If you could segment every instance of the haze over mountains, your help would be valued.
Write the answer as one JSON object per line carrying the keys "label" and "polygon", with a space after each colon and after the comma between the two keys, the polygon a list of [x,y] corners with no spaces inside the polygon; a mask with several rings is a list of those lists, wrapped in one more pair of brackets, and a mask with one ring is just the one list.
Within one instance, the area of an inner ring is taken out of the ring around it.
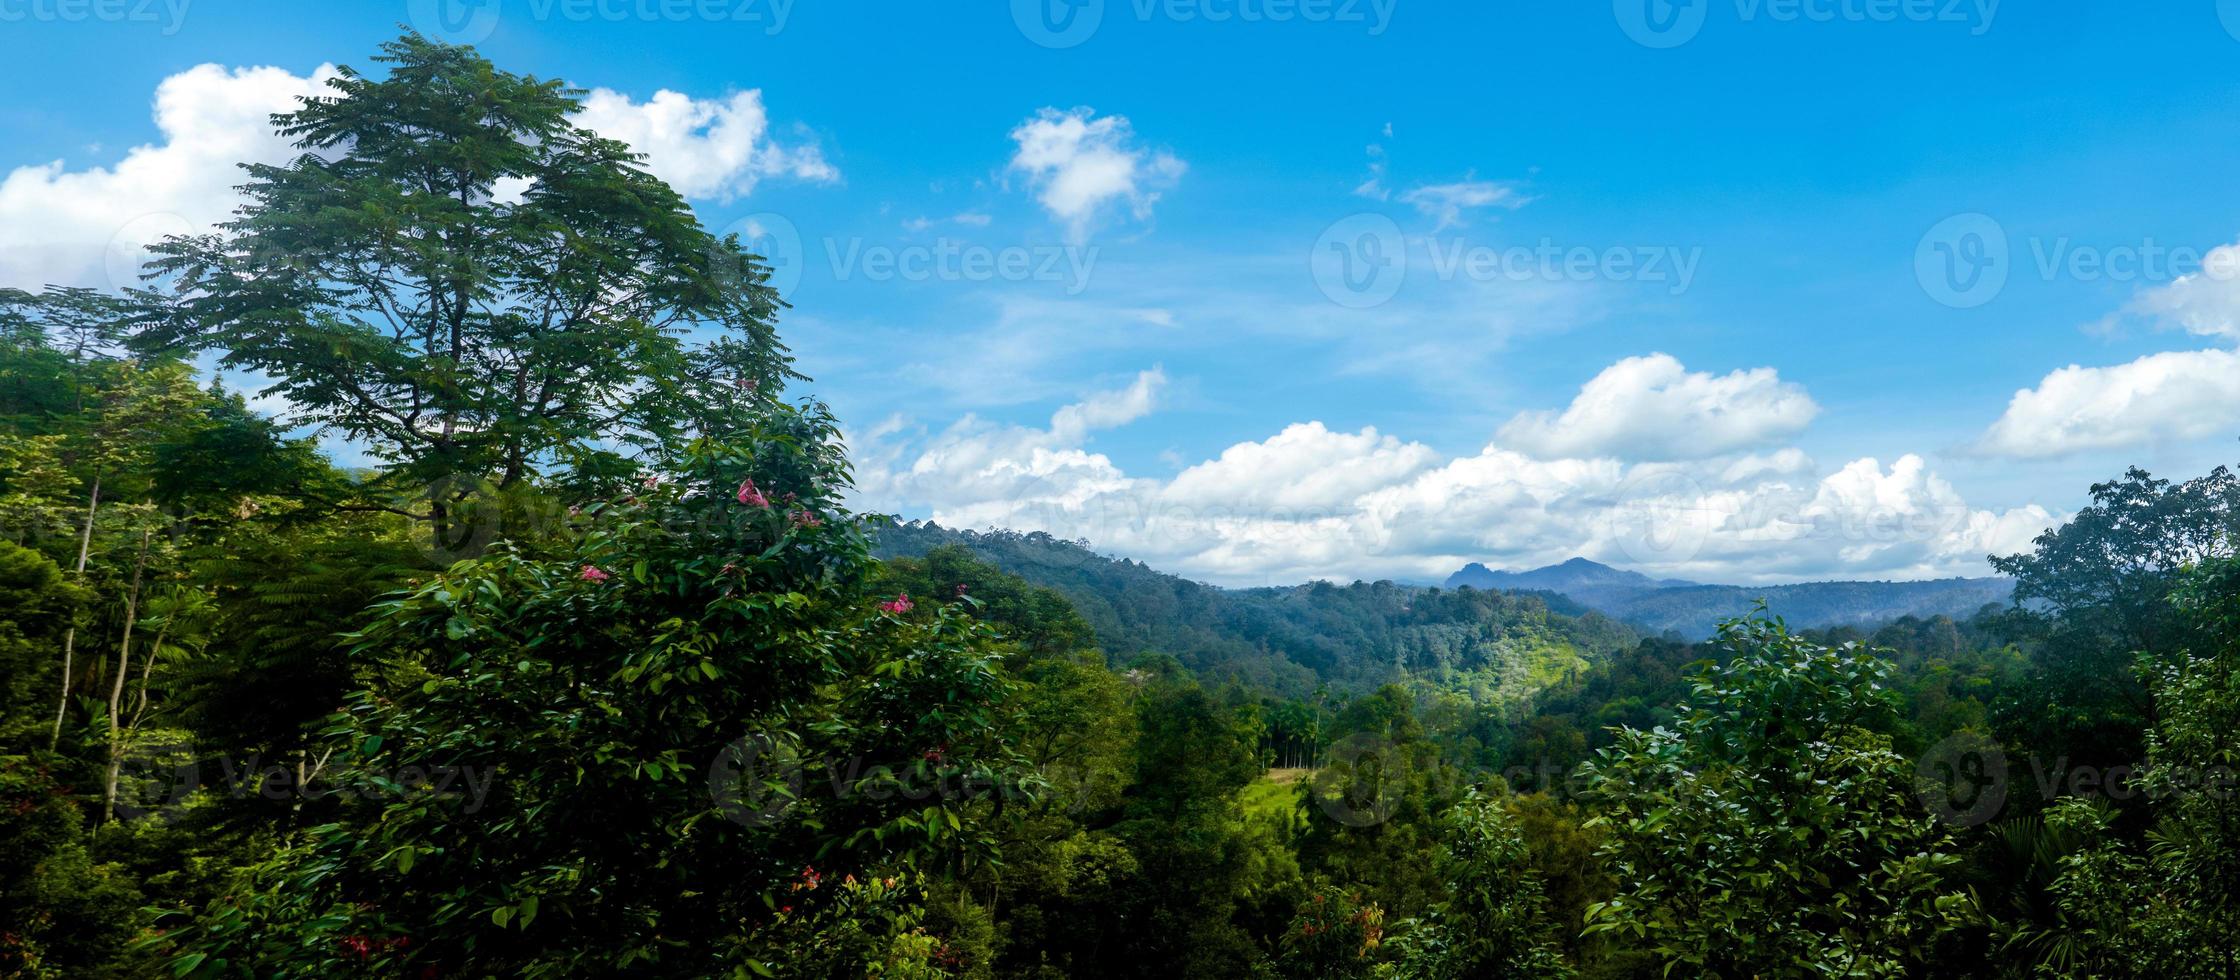
{"label": "haze over mountains", "polygon": [[1388,582],[1310,583],[1274,588],[1228,589],[1199,583],[1047,534],[949,529],[926,521],[882,528],[875,549],[882,557],[918,557],[943,545],[961,545],[1000,569],[1061,594],[1076,607],[1110,651],[1166,651],[1205,676],[1235,678],[1269,690],[1298,693],[1321,683],[1362,691],[1409,672],[1502,698],[1538,688],[1556,673],[1632,646],[1641,636],[1673,631],[1690,642],[1710,637],[1719,621],[1750,613],[1760,598],[1794,628],[1879,625],[1907,616],[1968,618],[1989,603],[2005,603],[2013,587],[2009,579],[1993,578],[1906,582],[1827,582],[1751,587],[1659,579],[1581,558],[1523,572],[1496,571],[1474,562],[1448,578],[1441,588]]}
{"label": "haze over mountains", "polygon": [[1905,616],[1966,618],[1987,604],[2007,602],[2014,584],[2006,578],[1962,578],[1905,582],[1877,581],[1833,581],[1771,586],[1732,586],[1655,578],[1581,558],[1522,572],[1497,571],[1472,562],[1446,579],[1444,587],[1551,592],[1653,633],[1673,630],[1692,640],[1708,636],[1719,621],[1749,612],[1762,597],[1771,612],[1797,627],[1879,624]]}

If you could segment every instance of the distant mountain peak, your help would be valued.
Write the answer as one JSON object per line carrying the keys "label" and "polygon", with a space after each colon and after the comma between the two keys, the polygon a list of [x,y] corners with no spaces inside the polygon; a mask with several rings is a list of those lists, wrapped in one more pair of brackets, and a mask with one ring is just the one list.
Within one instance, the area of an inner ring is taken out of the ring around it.
{"label": "distant mountain peak", "polygon": [[1638,572],[1614,567],[1582,557],[1574,557],[1556,564],[1521,572],[1496,571],[1479,562],[1470,562],[1446,580],[1446,588],[1472,587],[1482,589],[1553,591],[1579,597],[1576,592],[1639,591],[1696,584],[1678,580],[1659,580]]}

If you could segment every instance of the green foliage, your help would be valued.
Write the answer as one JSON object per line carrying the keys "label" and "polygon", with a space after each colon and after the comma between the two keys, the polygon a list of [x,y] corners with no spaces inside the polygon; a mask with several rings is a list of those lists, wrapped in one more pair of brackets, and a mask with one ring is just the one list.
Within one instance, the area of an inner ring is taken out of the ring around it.
{"label": "green foliage", "polygon": [[938,548],[963,544],[985,562],[1069,599],[1116,664],[1152,650],[1170,655],[1207,683],[1237,682],[1279,698],[1306,699],[1319,689],[1366,693],[1386,683],[1411,682],[1424,689],[1454,692],[1491,709],[1515,705],[1536,690],[1637,641],[1634,631],[1599,614],[1565,615],[1552,611],[1544,598],[1485,591],[1428,589],[1381,582],[1339,586],[1321,581],[1291,588],[1224,590],[1164,574],[1132,561],[1098,555],[1085,545],[1035,533],[957,531],[913,521],[880,530],[878,552],[889,560],[926,555]]}
{"label": "green foliage", "polygon": [[2240,951],[2231,940],[2240,930],[2240,800],[2234,799],[2233,774],[2240,769],[2240,591],[2240,559],[2207,560],[2170,583],[2174,632],[2185,646],[2169,655],[2146,658],[2143,668],[2157,708],[2155,726],[2147,733],[2148,763],[2137,782],[2156,819],[2146,854],[2110,834],[2115,815],[2103,804],[2072,798],[2055,805],[2046,815],[2047,826],[2092,842],[2062,857],[2050,891],[2060,912],[2057,935],[2028,937],[2041,952],[2040,975],[2107,977],[2161,976],[2240,977]]}
{"label": "green foliage", "polygon": [[2077,512],[2068,523],[2039,535],[2030,553],[1990,558],[1994,568],[2015,577],[2017,610],[2009,617],[2008,630],[2035,645],[2033,688],[2012,713],[2014,736],[2072,761],[2104,768],[2138,761],[2145,746],[2138,739],[2151,715],[2149,691],[2130,666],[2136,653],[2171,650],[2178,640],[2176,611],[2168,599],[2181,569],[2231,554],[2240,543],[2240,478],[2221,466],[2205,476],[2174,483],[2133,467],[2121,479],[2092,486],[2093,503]]}
{"label": "green foliage", "polygon": [[54,655],[64,629],[73,622],[88,597],[84,590],[72,585],[52,560],[36,551],[0,540],[0,705],[0,744],[17,744],[32,737],[49,719],[50,690],[60,666]]}
{"label": "green foliage", "polygon": [[1374,902],[1366,902],[1357,894],[1341,888],[1322,887],[1313,891],[1294,917],[1279,941],[1278,971],[1284,977],[1336,980],[1373,977],[1377,954],[1383,941],[1384,913]]}
{"label": "green foliage", "polygon": [[[509,488],[565,455],[603,441],[658,448],[700,429],[734,384],[779,385],[791,376],[772,325],[781,304],[753,256],[705,231],[676,192],[645,171],[628,147],[571,125],[579,94],[557,82],[501,72],[472,50],[410,34],[381,46],[379,78],[344,66],[324,94],[275,119],[301,152],[287,163],[249,165],[244,208],[216,234],[169,238],[155,247],[154,273],[179,291],[175,302],[136,333],[133,343],[147,350],[217,350],[223,365],[263,372],[299,413],[295,420],[360,439],[385,464],[381,479],[432,492],[438,523],[464,487],[483,480]],[[686,328],[707,328],[724,339],[688,350],[680,336]]]}
{"label": "green foliage", "polygon": [[1627,730],[1587,768],[1597,823],[1611,834],[1602,851],[1619,883],[1613,899],[1589,908],[1587,929],[1639,945],[1670,969],[1720,976],[1904,976],[1920,971],[1940,936],[1963,925],[1972,914],[1969,901],[1944,881],[1958,861],[1948,833],[1912,796],[1912,768],[1873,727],[1889,719],[1889,663],[1858,647],[1823,648],[1796,638],[1775,621],[1745,619],[1721,629],[1729,661],[1698,674],[1690,704],[1673,730]]}
{"label": "green foliage", "polygon": [[[578,92],[409,33],[276,123],[302,153],[249,171],[248,207],[214,234],[163,242],[152,291],[0,290],[0,976],[257,976],[1541,977],[2240,976],[2240,817],[2227,780],[2240,763],[2240,482],[2224,469],[2178,484],[2133,470],[2026,554],[1996,559],[2021,605],[1974,615],[1886,618],[1894,594],[1998,599],[2004,582],[1820,583],[1762,593],[1855,623],[1802,637],[1762,618],[1729,623],[1712,645],[1651,638],[1559,595],[1362,582],[1228,591],[1035,533],[969,533],[848,513],[848,467],[827,412],[777,398],[796,376],[774,329],[782,304],[758,258],[713,235],[625,147],[572,126]],[[2143,764],[2090,800],[2015,796],[2001,821],[1953,833],[1912,797],[1913,755],[1957,732],[2002,748],[2013,766]],[[1573,565],[1652,623],[1694,623],[1759,591],[1684,587]],[[199,350],[268,375],[299,416],[268,420],[180,359]],[[361,473],[334,468],[296,424],[358,439],[381,464]],[[194,764],[202,791],[172,801],[169,766]]]}
{"label": "green foliage", "polygon": [[0,975],[30,978],[129,976],[149,963],[131,969],[122,949],[133,932],[142,895],[119,867],[98,861],[81,831],[82,815],[67,788],[45,767],[24,756],[0,756]]}
{"label": "green foliage", "polygon": [[[382,607],[355,641],[357,658],[382,665],[375,688],[355,697],[326,733],[340,770],[367,774],[358,790],[390,801],[354,809],[249,874],[237,896],[205,912],[179,941],[180,964],[205,972],[338,969],[356,959],[405,967],[543,977],[641,968],[693,974],[796,963],[781,916],[799,879],[902,867],[947,868],[993,856],[987,792],[1014,793],[1030,780],[997,722],[1011,686],[999,670],[991,634],[956,607],[876,610],[862,590],[867,569],[861,530],[836,503],[842,469],[823,416],[777,410],[733,446],[706,445],[684,460],[682,472],[630,500],[597,504],[566,559],[537,561],[503,550],[456,567]],[[749,479],[823,519],[814,525],[731,497]],[[452,769],[469,774],[463,786],[414,786]],[[487,800],[474,794],[473,773],[489,781]]]}
{"label": "green foliage", "polygon": [[1533,867],[1525,836],[1507,800],[1474,793],[1449,811],[1445,821],[1447,833],[1435,867],[1449,897],[1408,928],[1393,944],[1401,950],[1397,973],[1403,977],[1442,980],[1484,977],[1561,978],[1573,975],[1555,940],[1556,932],[1543,886]]}

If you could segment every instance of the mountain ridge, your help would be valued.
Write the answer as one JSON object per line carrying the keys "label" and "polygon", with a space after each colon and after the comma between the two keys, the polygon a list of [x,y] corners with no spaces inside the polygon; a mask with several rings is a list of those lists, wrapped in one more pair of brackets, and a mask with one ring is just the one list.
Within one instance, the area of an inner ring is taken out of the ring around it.
{"label": "mountain ridge", "polygon": [[1551,592],[1651,632],[1675,631],[1693,640],[1709,636],[1719,621],[1750,613],[1762,598],[1769,612],[1799,627],[1867,626],[1910,616],[1967,618],[1985,605],[2005,603],[2012,594],[2013,580],[2002,578],[1958,578],[1912,581],[1835,580],[1764,586],[1725,585],[1662,579],[1576,557],[1564,562],[1519,572],[1496,571],[1474,561],[1446,578],[1444,587]]}

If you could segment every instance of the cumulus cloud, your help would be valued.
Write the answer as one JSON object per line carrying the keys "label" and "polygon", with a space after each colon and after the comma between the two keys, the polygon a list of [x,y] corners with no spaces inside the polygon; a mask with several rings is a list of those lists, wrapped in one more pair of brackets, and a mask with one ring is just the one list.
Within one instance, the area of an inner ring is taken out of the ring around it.
{"label": "cumulus cloud", "polygon": [[1647,460],[1709,457],[1772,442],[1801,432],[1820,410],[1801,386],[1781,381],[1773,368],[1738,370],[1723,376],[1690,371],[1670,355],[1657,353],[1618,361],[1585,384],[1566,410],[1521,413],[1499,430],[1499,440],[1542,458],[1613,456]]}
{"label": "cumulus cloud", "polygon": [[2002,414],[1982,436],[1977,448],[1990,455],[2023,458],[2055,457],[2081,451],[2134,447],[2162,440],[2181,440],[2232,434],[2240,425],[2240,353],[2214,349],[2151,354],[2125,364],[2102,367],[2069,366],[2049,373],[2036,387],[2017,391]]}
{"label": "cumulus cloud", "polygon": [[1420,212],[1436,219],[1435,231],[1462,224],[1465,212],[1492,207],[1514,210],[1528,202],[1513,184],[1466,178],[1459,182],[1419,186],[1401,194],[1401,202],[1413,205]]}
{"label": "cumulus cloud", "polygon": [[143,245],[165,235],[201,231],[226,218],[240,199],[233,188],[245,179],[238,165],[245,162],[275,163],[287,159],[289,141],[272,133],[270,115],[295,108],[300,99],[320,91],[335,69],[322,65],[307,78],[273,67],[233,68],[205,64],[165,78],[156,88],[153,107],[159,140],[131,148],[114,166],[71,170],[60,160],[18,167],[0,181],[0,284],[34,289],[48,283],[102,287],[136,286]]}
{"label": "cumulus cloud", "polygon": [[1238,443],[1166,480],[1135,476],[1085,445],[1086,434],[1154,410],[1159,376],[1058,410],[1047,429],[993,426],[969,418],[927,438],[892,425],[861,445],[864,505],[931,517],[948,526],[1047,531],[1192,577],[1233,585],[1386,577],[1434,581],[1470,560],[1529,567],[1579,555],[1667,576],[1747,584],[1839,577],[1909,579],[1987,573],[1985,554],[2019,551],[2056,516],[2035,505],[1998,511],[1972,507],[1919,456],[1853,460],[1826,472],[1795,448],[1666,461],[1630,460],[1610,455],[1543,457],[1493,443],[1455,458],[1377,430],[1335,431],[1319,422],[1298,422],[1263,440]]}
{"label": "cumulus cloud", "polygon": [[576,124],[613,139],[621,140],[645,155],[644,167],[687,197],[727,201],[750,192],[761,178],[779,176],[821,182],[837,181],[840,172],[825,160],[814,141],[788,147],[773,140],[760,90],[748,90],[718,99],[698,99],[664,88],[641,104],[625,94],[602,88],[590,91],[575,118]]}
{"label": "cumulus cloud", "polygon": [[2170,283],[2141,292],[2123,309],[2125,314],[2180,328],[2195,334],[2240,340],[2240,244],[2228,244],[2212,249],[2204,256],[2200,270],[2174,278]]}
{"label": "cumulus cloud", "polygon": [[1292,510],[1328,509],[1348,506],[1365,493],[1400,482],[1437,462],[1439,456],[1427,446],[1379,434],[1372,426],[1357,433],[1332,432],[1319,421],[1292,424],[1265,441],[1235,444],[1213,459],[1186,468],[1162,489],[1163,498],[1184,503],[1234,505]]}
{"label": "cumulus cloud", "polygon": [[1036,190],[1039,202],[1078,241],[1085,238],[1109,205],[1125,204],[1134,219],[1147,220],[1162,190],[1175,184],[1187,166],[1169,152],[1138,146],[1129,121],[1122,115],[1096,116],[1093,109],[1083,107],[1065,111],[1046,107],[1009,133],[1018,148],[1008,166],[1025,175]]}
{"label": "cumulus cloud", "polygon": [[[16,167],[0,180],[0,285],[36,288],[47,283],[104,287],[135,285],[145,245],[165,235],[206,231],[240,205],[241,163],[284,163],[293,151],[288,140],[273,133],[271,114],[293,110],[305,96],[322,93],[335,70],[325,64],[303,77],[275,67],[230,68],[207,63],[167,77],[156,87],[153,116],[159,139],[130,149],[116,164],[72,170],[61,160]],[[604,88],[591,91],[576,122],[647,153],[646,167],[688,196],[724,199],[747,193],[760,178],[781,175],[819,182],[839,178],[812,142],[787,148],[772,138],[759,90],[704,101],[663,90],[642,104]]]}

